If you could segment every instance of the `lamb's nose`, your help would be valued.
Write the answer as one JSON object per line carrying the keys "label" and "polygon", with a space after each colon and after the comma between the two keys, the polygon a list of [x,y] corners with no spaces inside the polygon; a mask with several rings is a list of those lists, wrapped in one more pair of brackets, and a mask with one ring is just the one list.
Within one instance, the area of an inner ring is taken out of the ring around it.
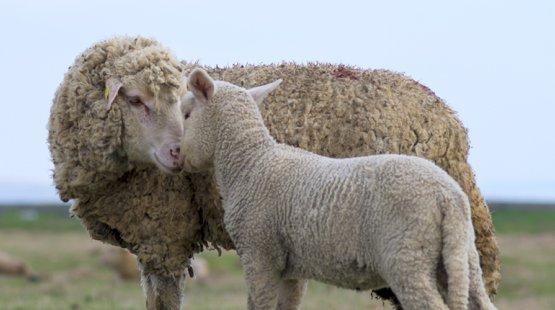
{"label": "lamb's nose", "polygon": [[179,160],[180,158],[180,149],[179,145],[175,145],[170,148],[170,154],[173,159]]}

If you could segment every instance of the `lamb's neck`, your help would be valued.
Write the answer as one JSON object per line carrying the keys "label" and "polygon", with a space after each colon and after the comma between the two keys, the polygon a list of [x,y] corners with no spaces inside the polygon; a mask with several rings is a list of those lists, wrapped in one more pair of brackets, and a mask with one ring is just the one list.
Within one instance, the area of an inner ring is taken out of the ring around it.
{"label": "lamb's neck", "polygon": [[261,158],[275,147],[277,143],[264,125],[262,117],[256,109],[232,109],[225,111],[220,116],[226,119],[220,123],[217,146],[214,161],[214,167],[216,175],[216,179],[221,190],[225,192],[225,187],[231,188],[243,180],[250,172]]}

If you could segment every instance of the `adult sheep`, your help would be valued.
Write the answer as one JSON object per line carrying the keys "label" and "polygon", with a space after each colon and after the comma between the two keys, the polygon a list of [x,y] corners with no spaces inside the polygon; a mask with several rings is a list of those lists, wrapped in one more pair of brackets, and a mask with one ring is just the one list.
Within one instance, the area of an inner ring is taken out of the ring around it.
{"label": "adult sheep", "polygon": [[180,171],[179,143],[183,131],[180,99],[185,91],[183,83],[183,67],[158,41],[142,38],[118,37],[97,43],[82,53],[70,67],[56,93],[51,110],[48,141],[54,166],[54,182],[62,200],[75,199],[71,212],[79,217],[93,238],[127,249],[138,256],[149,308],[163,307],[162,300],[175,302],[167,308],[177,308],[180,302],[181,288],[172,279],[181,277],[192,253],[202,250],[198,213],[190,204],[192,190],[182,184],[189,179],[186,175],[170,177],[158,171],[175,172]]}
{"label": "adult sheep", "polygon": [[[180,304],[182,280],[191,255],[201,251],[207,243],[230,250],[233,246],[223,227],[219,195],[210,175],[166,174],[148,159],[133,155],[129,142],[148,139],[146,131],[132,130],[138,116],[126,112],[125,92],[118,92],[110,112],[106,112],[105,88],[110,76],[100,72],[109,72],[115,64],[129,62],[133,66],[151,68],[148,75],[159,89],[177,89],[174,84],[179,74],[169,67],[188,73],[196,65],[184,63],[180,69],[169,53],[164,56],[169,66],[153,57],[147,57],[153,49],[162,52],[163,48],[156,41],[140,38],[116,38],[96,44],[79,57],[69,71],[54,100],[49,127],[49,142],[54,164],[54,179],[62,200],[75,199],[72,212],[79,217],[93,238],[128,249],[139,257],[148,308],[177,308]],[[489,294],[495,293],[499,278],[498,252],[488,209],[476,186],[471,168],[467,163],[468,147],[466,131],[452,111],[428,89],[407,77],[386,71],[361,70],[342,66],[281,64],[264,66],[236,66],[229,68],[205,68],[213,77],[248,87],[283,78],[284,82],[277,92],[269,96],[262,112],[267,126],[276,139],[327,156],[344,157],[386,153],[401,153],[430,158],[456,179],[470,198],[478,248]],[[124,75],[130,77],[140,75],[142,71],[137,70]],[[387,298],[388,290],[378,292]],[[167,86],[166,79],[173,80]]]}

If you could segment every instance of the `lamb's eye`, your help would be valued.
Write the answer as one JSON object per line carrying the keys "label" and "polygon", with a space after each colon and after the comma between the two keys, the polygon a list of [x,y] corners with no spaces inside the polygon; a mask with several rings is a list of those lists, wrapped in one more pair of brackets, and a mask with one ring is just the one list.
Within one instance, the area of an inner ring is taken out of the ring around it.
{"label": "lamb's eye", "polygon": [[190,112],[186,112],[184,116],[185,119],[188,119],[190,116]]}

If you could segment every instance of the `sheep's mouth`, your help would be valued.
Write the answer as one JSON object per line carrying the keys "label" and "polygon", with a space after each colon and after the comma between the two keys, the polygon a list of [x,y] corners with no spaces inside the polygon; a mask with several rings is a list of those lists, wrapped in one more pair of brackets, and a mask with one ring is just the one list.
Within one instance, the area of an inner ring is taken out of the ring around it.
{"label": "sheep's mouth", "polygon": [[176,174],[180,172],[182,167],[180,166],[182,165],[173,166],[169,166],[167,165],[161,160],[160,159],[156,153],[157,152],[153,152],[153,157],[157,166],[162,170],[167,173],[170,174]]}

